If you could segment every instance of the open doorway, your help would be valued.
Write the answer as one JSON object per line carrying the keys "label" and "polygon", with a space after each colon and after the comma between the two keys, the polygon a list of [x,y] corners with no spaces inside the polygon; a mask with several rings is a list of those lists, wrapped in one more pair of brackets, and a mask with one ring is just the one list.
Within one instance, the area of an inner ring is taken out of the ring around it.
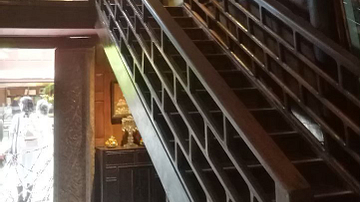
{"label": "open doorway", "polygon": [[0,49],[0,202],[21,201],[53,201],[53,189],[54,179],[53,175],[54,155],[54,83],[55,49]]}

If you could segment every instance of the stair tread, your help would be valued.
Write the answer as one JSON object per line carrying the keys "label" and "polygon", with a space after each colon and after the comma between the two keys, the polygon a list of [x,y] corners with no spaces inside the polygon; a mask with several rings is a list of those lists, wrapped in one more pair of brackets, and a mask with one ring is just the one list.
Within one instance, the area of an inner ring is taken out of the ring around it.
{"label": "stair tread", "polygon": [[314,198],[321,198],[330,197],[342,195],[354,194],[354,192],[350,190],[342,190],[338,189],[340,190],[333,190],[330,192],[322,192],[316,193],[314,194]]}
{"label": "stair tread", "polygon": [[[257,90],[257,88],[252,86],[250,87],[236,88],[232,88],[232,90],[236,91],[240,91],[245,90],[243,91],[248,90]],[[198,92],[207,92],[207,90],[205,89],[196,89],[193,91]]]}
{"label": "stair tread", "polygon": [[[316,158],[312,157],[304,157],[303,159],[291,160],[290,160],[294,165],[310,163],[318,162],[322,162],[324,161],[320,158],[314,157]],[[250,168],[259,168],[264,167],[258,162],[252,161],[254,162],[247,162],[247,167]]]}
{"label": "stair tread", "polygon": [[283,131],[281,132],[273,132],[268,134],[274,136],[282,135],[297,134],[299,133],[296,131]]}
{"label": "stair tread", "polygon": [[263,108],[257,108],[247,109],[251,112],[255,112],[264,111],[276,111],[276,108],[272,107],[265,107]]}
{"label": "stair tread", "polygon": [[315,198],[325,197],[329,197],[338,195],[342,195],[352,193],[352,191],[345,188],[338,188],[340,187],[325,185],[326,184],[322,185],[312,186],[312,188],[314,195]]}

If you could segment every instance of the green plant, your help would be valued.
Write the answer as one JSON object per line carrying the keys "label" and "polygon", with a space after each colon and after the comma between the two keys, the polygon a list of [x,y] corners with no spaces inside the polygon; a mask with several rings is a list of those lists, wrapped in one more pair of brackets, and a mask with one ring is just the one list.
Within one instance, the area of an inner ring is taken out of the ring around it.
{"label": "green plant", "polygon": [[54,83],[51,83],[44,87],[44,92],[43,90],[44,94],[40,96],[42,97],[42,98],[47,100],[48,102],[49,103],[54,104]]}

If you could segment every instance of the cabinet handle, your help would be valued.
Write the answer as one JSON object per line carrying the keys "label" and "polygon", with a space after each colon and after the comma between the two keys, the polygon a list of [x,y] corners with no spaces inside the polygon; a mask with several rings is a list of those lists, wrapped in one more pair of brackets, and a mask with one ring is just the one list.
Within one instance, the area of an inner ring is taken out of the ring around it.
{"label": "cabinet handle", "polygon": [[117,180],[117,178],[115,177],[106,177],[106,182],[116,182]]}

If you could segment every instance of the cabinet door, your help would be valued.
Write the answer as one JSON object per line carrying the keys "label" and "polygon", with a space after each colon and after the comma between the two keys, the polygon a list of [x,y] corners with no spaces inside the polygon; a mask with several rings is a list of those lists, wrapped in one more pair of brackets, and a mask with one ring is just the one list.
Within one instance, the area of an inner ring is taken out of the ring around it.
{"label": "cabinet door", "polygon": [[160,180],[157,174],[155,169],[153,167],[151,170],[151,194],[150,201],[153,202],[165,202],[166,200],[165,192],[162,185]]}
{"label": "cabinet door", "polygon": [[134,168],[123,168],[119,169],[119,191],[118,189],[119,196],[119,200],[116,201],[123,202],[133,202],[134,197],[133,182],[133,176]]}
{"label": "cabinet door", "polygon": [[119,174],[119,169],[115,166],[111,167],[107,167],[105,170],[105,176],[104,191],[103,195],[104,199],[104,202],[114,202],[118,201],[119,195],[118,188],[119,190],[119,184],[120,182],[118,174]]}
{"label": "cabinet door", "polygon": [[150,188],[151,176],[151,167],[142,167],[134,170],[134,202],[150,202],[150,194],[151,186]]}

